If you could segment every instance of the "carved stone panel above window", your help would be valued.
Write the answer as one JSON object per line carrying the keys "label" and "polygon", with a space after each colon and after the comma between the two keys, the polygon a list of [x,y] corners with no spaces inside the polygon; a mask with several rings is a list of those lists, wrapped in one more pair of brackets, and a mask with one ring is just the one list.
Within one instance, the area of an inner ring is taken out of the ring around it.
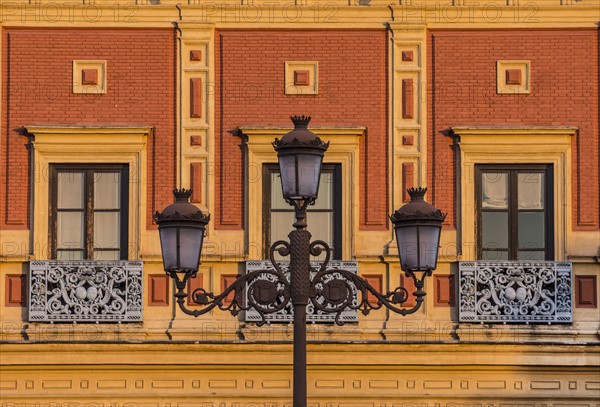
{"label": "carved stone panel above window", "polygon": [[567,262],[496,262],[474,261],[473,262],[459,262],[460,283],[459,292],[459,318],[461,322],[499,323],[572,323],[572,264]]}
{"label": "carved stone panel above window", "polygon": [[31,261],[30,266],[29,291],[29,322],[142,322],[143,285],[142,278],[143,263],[138,261]]}

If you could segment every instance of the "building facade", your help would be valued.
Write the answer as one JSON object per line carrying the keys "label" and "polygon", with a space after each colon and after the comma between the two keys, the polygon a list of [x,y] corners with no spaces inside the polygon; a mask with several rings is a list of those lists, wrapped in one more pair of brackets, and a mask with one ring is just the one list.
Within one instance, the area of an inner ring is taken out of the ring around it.
{"label": "building facade", "polygon": [[218,310],[196,319],[182,314],[173,298],[174,286],[163,271],[158,232],[151,216],[173,202],[173,188],[193,188],[192,202],[211,216],[198,275],[188,286],[221,293],[240,273],[267,266],[268,246],[291,231],[292,213],[282,199],[272,141],[291,130],[290,114],[312,115],[310,129],[331,145],[325,155],[319,199],[307,216],[312,237],[330,242],[334,258],[384,292],[411,282],[401,274],[388,215],[408,201],[407,187],[428,186],[426,199],[446,213],[437,269],[427,283],[424,308],[406,318],[381,308],[366,316],[349,312],[344,327],[315,312],[308,328],[308,392],[311,406],[599,406],[600,392],[600,328],[598,287],[600,244],[600,65],[598,0],[521,2],[349,1],[279,3],[262,1],[88,0],[68,2],[14,0],[0,4],[1,53],[0,224],[0,397],[3,406],[283,406],[292,403],[292,333],[289,311],[259,328],[250,311],[236,317]]}

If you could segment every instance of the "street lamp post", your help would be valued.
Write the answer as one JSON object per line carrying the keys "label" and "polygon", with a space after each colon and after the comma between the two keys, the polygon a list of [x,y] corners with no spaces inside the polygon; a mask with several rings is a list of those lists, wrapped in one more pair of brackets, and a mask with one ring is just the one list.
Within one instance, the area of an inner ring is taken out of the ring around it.
{"label": "street lamp post", "polygon": [[[423,200],[426,188],[410,189],[411,201],[395,212],[390,218],[394,226],[402,271],[414,281],[416,302],[412,308],[402,307],[410,295],[403,286],[382,294],[361,277],[349,271],[337,268],[327,268],[332,251],[326,242],[319,240],[311,242],[306,222],[306,208],[317,200],[322,161],[329,144],[324,142],[307,128],[310,117],[292,116],[295,129],[273,142],[278,157],[284,199],[295,208],[294,230],[289,235],[289,241],[279,240],[270,245],[269,256],[275,270],[258,270],[242,275],[218,296],[199,287],[192,294],[192,300],[204,308],[191,310],[185,306],[187,280],[196,276],[198,269],[204,233],[210,218],[188,202],[191,190],[175,190],[176,202],[154,215],[159,231],[165,271],[175,282],[177,303],[184,313],[197,317],[216,308],[229,311],[235,316],[242,310],[254,309],[260,316],[259,326],[266,322],[265,316],[283,309],[291,302],[294,311],[293,368],[293,407],[307,407],[306,354],[306,308],[309,303],[322,312],[335,314],[335,322],[342,326],[340,315],[347,308],[360,310],[365,316],[373,309],[379,309],[383,306],[403,316],[416,312],[421,306],[425,297],[424,282],[436,266],[441,227],[445,214]],[[323,252],[325,257],[314,277],[310,277],[310,256],[320,256]],[[285,276],[274,254],[290,258],[290,280]],[[369,294],[376,298],[376,302],[369,301]],[[225,299],[234,293],[231,302]]]}

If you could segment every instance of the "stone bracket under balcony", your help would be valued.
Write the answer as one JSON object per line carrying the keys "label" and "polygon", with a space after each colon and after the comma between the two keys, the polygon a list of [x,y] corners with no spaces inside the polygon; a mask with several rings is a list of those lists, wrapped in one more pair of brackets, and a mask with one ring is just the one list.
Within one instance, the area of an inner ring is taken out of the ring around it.
{"label": "stone bracket under balcony", "polygon": [[107,322],[117,323],[122,322],[142,322],[143,284],[143,263],[139,261],[31,261],[29,280],[29,322],[75,322],[84,323]]}
{"label": "stone bracket under balcony", "polygon": [[459,321],[464,322],[487,323],[530,323],[534,324],[547,323],[572,323],[573,290],[572,285],[572,264],[568,262],[555,262],[549,261],[535,262],[506,261],[502,262],[471,261],[467,262],[459,262]]}
{"label": "stone bracket under balcony", "polygon": [[[307,322],[335,323],[335,313],[326,313],[315,309],[309,300],[306,318]],[[287,307],[277,312],[265,315],[266,321],[271,322],[289,323],[293,322],[293,306],[290,301]],[[328,270],[342,269],[358,274],[358,262],[354,261],[341,261],[331,260],[328,265]],[[274,271],[275,269],[269,260],[263,260],[255,261],[246,261],[246,273],[258,270],[265,270]],[[344,322],[358,322],[358,310],[348,308],[341,313],[340,320]],[[258,322],[262,319],[259,313],[253,307],[245,312],[245,322]],[[289,281],[290,277],[289,266],[289,261],[278,261],[279,265]],[[319,262],[311,262],[311,278],[316,274],[320,266]],[[356,305],[358,302],[358,293],[353,284],[349,284],[348,287],[354,287],[353,295]],[[250,290],[245,290],[246,295]],[[343,278],[341,275],[336,278]],[[270,275],[266,274],[267,278]]]}

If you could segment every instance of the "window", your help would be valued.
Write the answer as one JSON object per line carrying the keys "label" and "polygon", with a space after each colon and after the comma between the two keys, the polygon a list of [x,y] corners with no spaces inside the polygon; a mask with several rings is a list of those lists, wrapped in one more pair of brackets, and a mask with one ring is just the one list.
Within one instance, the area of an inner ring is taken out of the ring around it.
{"label": "window", "polygon": [[50,222],[49,226],[52,258],[59,260],[126,260],[128,255],[127,251],[128,233],[127,223],[128,215],[128,165],[79,165],[51,165]]}
{"label": "window", "polygon": [[[318,198],[314,205],[307,207],[307,220],[312,236],[311,240],[322,240],[328,243],[333,251],[332,259],[341,259],[341,169],[340,164],[323,164],[320,181]],[[263,168],[263,190],[265,195],[263,216],[264,224],[264,255],[268,258],[268,252],[271,244],[278,240],[288,240],[288,234],[293,229],[294,217],[294,209],[283,198],[278,164],[266,164]]]}
{"label": "window", "polygon": [[552,165],[476,165],[476,174],[478,258],[484,260],[553,260],[553,226]]}

